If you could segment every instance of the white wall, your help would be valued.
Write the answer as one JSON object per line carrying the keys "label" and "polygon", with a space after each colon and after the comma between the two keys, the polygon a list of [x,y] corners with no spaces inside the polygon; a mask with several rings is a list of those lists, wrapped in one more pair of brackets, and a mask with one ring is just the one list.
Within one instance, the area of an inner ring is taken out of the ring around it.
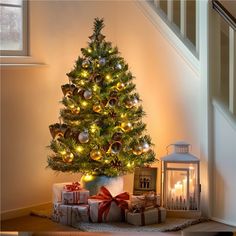
{"label": "white wall", "polygon": [[[137,90],[143,100],[144,109],[148,115],[145,119],[148,130],[155,144],[155,149],[158,158],[166,154],[165,146],[177,140],[186,140],[193,145],[192,153],[199,156],[200,152],[200,82],[197,76],[174,49],[142,13],[135,3],[127,1],[35,1],[30,3],[30,46],[32,56],[48,65],[43,67],[17,69],[8,69],[2,71],[2,203],[2,211],[7,211],[31,205],[43,203],[51,200],[51,183],[77,179],[78,175],[62,174],[55,175],[51,169],[45,169],[48,150],[45,147],[51,139],[48,129],[48,125],[57,121],[60,107],[58,103],[62,96],[60,85],[67,82],[65,74],[72,68],[74,61],[80,52],[80,48],[86,45],[87,38],[90,34],[94,17],[104,17],[106,26],[104,32],[108,40],[117,45],[122,55],[128,63],[132,72],[136,77]],[[131,175],[125,178],[125,189],[132,192]]]}
{"label": "white wall", "polygon": [[235,182],[236,176],[236,127],[232,124],[226,119],[224,114],[216,108],[214,108],[214,121],[213,125],[214,129],[213,139],[214,157],[213,174],[214,172],[213,181],[213,210],[212,215],[214,219],[219,220],[226,223],[231,224],[236,226],[236,206],[235,202],[236,196],[236,186]]}

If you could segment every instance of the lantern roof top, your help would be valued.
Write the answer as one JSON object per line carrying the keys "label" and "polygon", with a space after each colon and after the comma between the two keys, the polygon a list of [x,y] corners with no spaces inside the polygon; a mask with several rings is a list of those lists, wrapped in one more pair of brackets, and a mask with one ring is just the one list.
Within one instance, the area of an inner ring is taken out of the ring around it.
{"label": "lantern roof top", "polygon": [[189,153],[173,153],[168,155],[167,155],[161,158],[162,161],[167,162],[199,162],[199,159],[195,156]]}

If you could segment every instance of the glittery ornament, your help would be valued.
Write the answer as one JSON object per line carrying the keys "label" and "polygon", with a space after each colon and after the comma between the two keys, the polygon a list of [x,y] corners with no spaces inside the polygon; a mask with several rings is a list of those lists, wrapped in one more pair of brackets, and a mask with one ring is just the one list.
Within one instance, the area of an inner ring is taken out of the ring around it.
{"label": "glittery ornament", "polygon": [[65,96],[73,95],[72,94],[75,88],[75,85],[67,84],[63,85],[62,84],[61,88],[64,95]]}
{"label": "glittery ornament", "polygon": [[78,135],[78,139],[80,143],[87,143],[89,140],[89,135],[88,131],[84,131],[82,132]]}
{"label": "glittery ornament", "polygon": [[89,90],[85,90],[83,94],[84,98],[87,99],[91,99],[92,97],[92,92]]}
{"label": "glittery ornament", "polygon": [[118,64],[116,64],[115,68],[119,70],[123,69],[122,68],[122,66],[119,62]]}
{"label": "glittery ornament", "polygon": [[111,153],[116,154],[120,152],[122,147],[122,143],[118,141],[117,141],[113,143],[112,143],[110,147],[111,151]]}
{"label": "glittery ornament", "polygon": [[120,90],[124,89],[125,85],[124,83],[118,82],[116,86],[117,90],[122,91]]}
{"label": "glittery ornament", "polygon": [[94,105],[93,106],[93,111],[99,113],[102,109],[101,105],[100,104],[96,104]]}
{"label": "glittery ornament", "polygon": [[86,59],[86,61],[85,59],[82,63],[82,67],[86,69],[87,68],[90,66],[90,61]]}
{"label": "glittery ornament", "polygon": [[102,157],[102,152],[99,150],[92,150],[90,153],[91,160],[92,159],[96,161],[101,159]]}
{"label": "glittery ornament", "polygon": [[117,102],[117,98],[113,97],[114,98],[110,98],[108,102],[108,103],[111,107],[115,106]]}
{"label": "glittery ornament", "polygon": [[139,145],[139,146],[134,147],[133,152],[133,154],[137,155],[141,155],[143,151],[143,147]]}
{"label": "glittery ornament", "polygon": [[139,101],[137,97],[134,97],[132,101],[133,105],[136,106],[137,105]]}
{"label": "glittery ornament", "polygon": [[124,122],[122,123],[121,124],[121,128],[124,132],[128,132],[128,131],[132,130],[132,124],[129,122]]}
{"label": "glittery ornament", "polygon": [[128,108],[132,108],[133,106],[133,102],[130,100],[126,100],[125,103],[125,107]]}
{"label": "glittery ornament", "polygon": [[94,78],[95,83],[100,83],[103,79],[103,77],[99,74],[97,74]]}
{"label": "glittery ornament", "polygon": [[116,141],[120,141],[122,138],[123,133],[121,132],[115,132],[112,137],[113,140]]}
{"label": "glittery ornament", "polygon": [[99,59],[99,63],[101,66],[105,65],[106,61],[106,59],[105,58],[101,58]]}
{"label": "glittery ornament", "polygon": [[73,153],[67,153],[67,154],[62,156],[62,160],[67,163],[71,163],[73,161],[74,157]]}
{"label": "glittery ornament", "polygon": [[117,97],[118,92],[117,91],[113,91],[110,93],[110,97]]}
{"label": "glittery ornament", "polygon": [[150,149],[150,147],[148,143],[146,142],[142,144],[142,151],[145,153],[149,151]]}

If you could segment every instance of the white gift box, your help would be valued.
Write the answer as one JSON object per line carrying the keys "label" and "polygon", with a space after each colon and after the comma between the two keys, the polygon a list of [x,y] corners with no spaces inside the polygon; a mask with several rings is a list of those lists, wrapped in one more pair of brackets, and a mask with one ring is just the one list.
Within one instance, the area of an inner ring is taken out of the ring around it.
{"label": "white gift box", "polygon": [[78,222],[89,222],[89,206],[84,204],[80,205],[72,205],[74,206],[68,205],[64,205],[60,203],[54,203],[54,212],[52,218],[54,221],[59,222],[65,225],[69,225],[73,226],[74,225]]}
{"label": "white gift box", "polygon": [[86,204],[88,203],[89,191],[84,189],[80,189],[82,190],[74,191],[69,191],[63,190],[62,193],[62,204],[82,204],[80,203]]}
{"label": "white gift box", "polygon": [[53,203],[52,215],[51,219],[56,222],[59,222],[59,208],[61,204],[62,203]]}
{"label": "white gift box", "polygon": [[52,191],[53,189],[53,203],[57,203],[62,201],[62,192],[65,186],[68,185],[72,184],[72,182],[65,182],[63,183],[57,183],[53,184]]}
{"label": "white gift box", "polygon": [[140,226],[154,224],[164,222],[166,219],[166,209],[164,208],[160,207],[158,208],[153,208],[140,213],[137,213],[129,212],[127,209],[126,214],[126,222],[136,226]]}
{"label": "white gift box", "polygon": [[[114,201],[112,201],[110,207],[109,212],[106,218],[104,217],[104,213],[102,217],[102,222],[118,222],[122,221],[122,210],[117,205]],[[93,223],[98,222],[98,218],[99,204],[103,202],[103,200],[93,199],[88,199],[88,203],[90,207],[90,211],[89,209],[90,214],[90,218]]]}

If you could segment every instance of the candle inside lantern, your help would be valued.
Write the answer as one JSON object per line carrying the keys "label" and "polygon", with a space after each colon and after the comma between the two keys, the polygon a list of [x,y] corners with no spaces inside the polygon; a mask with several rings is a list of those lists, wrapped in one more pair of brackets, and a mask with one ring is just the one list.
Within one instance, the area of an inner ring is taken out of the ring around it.
{"label": "candle inside lantern", "polygon": [[179,180],[175,185],[175,189],[174,187],[175,191],[176,197],[178,197],[182,196],[182,190],[183,186]]}

